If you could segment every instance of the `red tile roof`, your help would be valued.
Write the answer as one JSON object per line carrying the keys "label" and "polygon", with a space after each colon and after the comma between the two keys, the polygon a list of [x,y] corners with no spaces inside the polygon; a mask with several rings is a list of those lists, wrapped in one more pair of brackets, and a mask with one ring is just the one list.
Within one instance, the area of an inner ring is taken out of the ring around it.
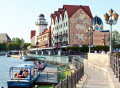
{"label": "red tile roof", "polygon": [[42,31],[42,34],[38,35],[40,36],[44,34],[49,33],[51,31],[49,29],[45,29],[43,33]]}
{"label": "red tile roof", "polygon": [[59,8],[58,11],[61,12],[62,18],[63,20],[64,18],[64,12],[62,8]]}
{"label": "red tile roof", "polygon": [[34,35],[35,37],[36,31],[35,30],[31,30],[31,39]]}
{"label": "red tile roof", "polygon": [[72,15],[77,9],[81,7],[92,19],[92,16],[89,6],[75,5],[63,5],[63,8],[59,8],[57,12],[56,10],[53,14],[51,14],[52,19],[53,18],[55,24],[55,14],[57,16],[58,20],[59,23],[59,12],[61,12],[63,20],[64,18],[64,10],[62,9],[66,9],[69,19],[71,15],[72,17]]}

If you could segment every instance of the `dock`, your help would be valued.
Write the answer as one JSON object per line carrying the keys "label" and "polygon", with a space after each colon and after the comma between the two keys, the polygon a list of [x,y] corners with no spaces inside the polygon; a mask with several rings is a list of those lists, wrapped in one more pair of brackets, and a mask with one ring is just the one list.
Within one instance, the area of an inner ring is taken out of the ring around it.
{"label": "dock", "polygon": [[46,67],[42,72],[41,70],[40,75],[36,81],[36,84],[57,84],[58,82],[58,76],[57,71],[57,67],[53,66],[46,66]]}

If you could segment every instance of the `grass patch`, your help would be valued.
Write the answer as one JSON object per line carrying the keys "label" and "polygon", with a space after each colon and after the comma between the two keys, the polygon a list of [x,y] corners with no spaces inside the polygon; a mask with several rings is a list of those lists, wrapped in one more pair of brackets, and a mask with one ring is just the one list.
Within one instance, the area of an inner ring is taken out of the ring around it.
{"label": "grass patch", "polygon": [[[52,85],[41,85],[37,88],[52,88]],[[34,88],[35,88],[35,86],[31,87]]]}
{"label": "grass patch", "polygon": [[[58,81],[60,82],[60,81],[65,79],[67,76],[68,74],[68,76],[71,75],[71,70],[69,71],[61,72],[59,73],[59,77]],[[68,66],[60,66],[59,68],[58,66],[58,71],[63,71],[71,68],[67,67]]]}

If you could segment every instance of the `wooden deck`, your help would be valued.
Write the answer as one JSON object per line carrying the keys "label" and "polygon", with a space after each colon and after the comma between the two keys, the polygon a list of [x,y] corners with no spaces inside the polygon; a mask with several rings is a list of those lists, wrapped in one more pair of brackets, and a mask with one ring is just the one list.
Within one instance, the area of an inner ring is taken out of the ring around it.
{"label": "wooden deck", "polygon": [[58,83],[58,78],[57,71],[57,67],[53,66],[48,66],[42,71],[44,72],[40,72],[40,75],[36,81],[36,84],[54,84]]}

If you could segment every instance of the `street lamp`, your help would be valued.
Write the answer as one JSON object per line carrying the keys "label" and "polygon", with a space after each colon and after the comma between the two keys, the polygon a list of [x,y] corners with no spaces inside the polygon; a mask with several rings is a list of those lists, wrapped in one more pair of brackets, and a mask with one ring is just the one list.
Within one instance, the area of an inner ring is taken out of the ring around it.
{"label": "street lamp", "polygon": [[93,31],[92,27],[88,27],[90,28],[85,32],[87,32],[87,36],[89,36],[89,53],[91,53],[91,46],[90,48],[91,43],[91,39],[90,39],[92,34],[93,34],[94,29]]}
{"label": "street lamp", "polygon": [[[110,53],[112,53],[112,25],[115,25],[117,23],[118,17],[119,15],[116,12],[114,12],[114,10],[111,9],[109,12],[109,14],[106,13],[106,14],[104,14],[105,22],[106,22],[106,24],[109,24],[110,25],[110,31],[111,33],[110,33]],[[114,13],[113,12],[114,12]]]}

